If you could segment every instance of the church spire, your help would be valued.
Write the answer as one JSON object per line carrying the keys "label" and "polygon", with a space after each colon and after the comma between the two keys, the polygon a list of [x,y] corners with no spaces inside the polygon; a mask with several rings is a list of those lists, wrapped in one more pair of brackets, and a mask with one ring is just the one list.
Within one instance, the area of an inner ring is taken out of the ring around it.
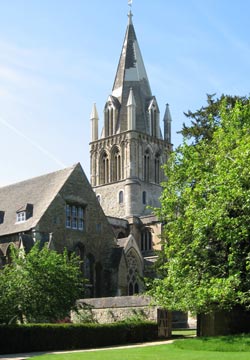
{"label": "church spire", "polygon": [[146,111],[149,102],[152,97],[150,86],[147,75],[142,56],[137,39],[132,19],[131,8],[128,15],[128,23],[125,36],[119,61],[115,78],[112,91],[112,96],[116,98],[120,102],[119,118],[117,122],[119,132],[127,131],[128,127],[127,120],[127,107],[126,107],[131,87],[132,87],[136,105],[136,119],[135,130],[137,130],[146,133],[148,127],[147,123],[148,123]]}
{"label": "church spire", "polygon": [[[152,96],[148,80],[146,71],[141,53],[137,39],[134,27],[132,20],[132,14],[131,9],[128,15],[129,19],[124,41],[116,74],[112,92],[112,95],[116,97],[121,101],[121,98],[129,82],[133,81],[138,82],[144,82],[143,86],[148,96]],[[127,89],[129,90],[131,86]]]}
{"label": "church spire", "polygon": [[[165,163],[170,145],[162,136],[159,122],[160,113],[156,98],[152,95],[143,60],[138,43],[132,19],[132,13],[130,8],[128,15],[128,21],[126,32],[114,81],[112,92],[108,97],[104,107],[104,125],[99,139],[96,141],[98,119],[97,110],[93,108],[92,118],[93,132],[90,152],[91,156],[91,184],[101,200],[101,204],[106,215],[113,217],[126,218],[148,215],[152,211],[147,207],[159,207],[159,198],[161,194],[161,188],[160,183],[165,179],[161,164]],[[165,133],[170,137],[170,126],[169,117],[167,117],[166,124],[167,129]]]}

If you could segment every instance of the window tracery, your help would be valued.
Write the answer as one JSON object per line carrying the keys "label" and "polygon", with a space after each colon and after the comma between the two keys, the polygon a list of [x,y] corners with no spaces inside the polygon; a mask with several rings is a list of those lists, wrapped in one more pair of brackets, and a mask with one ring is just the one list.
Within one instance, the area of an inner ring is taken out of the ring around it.
{"label": "window tracery", "polygon": [[128,283],[128,295],[138,294],[139,292],[139,275],[138,262],[136,257],[133,253],[131,250],[127,256],[128,268],[128,273],[127,277]]}

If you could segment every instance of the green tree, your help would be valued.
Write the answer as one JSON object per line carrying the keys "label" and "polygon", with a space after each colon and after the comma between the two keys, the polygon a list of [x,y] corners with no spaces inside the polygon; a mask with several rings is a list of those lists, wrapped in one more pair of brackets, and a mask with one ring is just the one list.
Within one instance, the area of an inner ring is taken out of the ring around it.
{"label": "green tree", "polygon": [[187,140],[192,140],[193,144],[197,143],[201,140],[206,140],[210,141],[212,139],[213,133],[216,130],[220,123],[220,109],[223,102],[223,106],[229,109],[235,106],[236,102],[240,102],[243,104],[248,104],[248,98],[244,97],[226,95],[222,94],[220,98],[215,98],[216,93],[211,95],[207,94],[207,104],[194,112],[190,110],[184,114],[190,121],[190,125],[183,124],[182,130],[180,132]]}
{"label": "green tree", "polygon": [[164,223],[163,249],[164,255],[160,258],[168,260],[158,262],[159,278],[154,281],[150,291],[158,303],[167,308],[185,311],[190,310],[197,313],[209,311],[215,309],[230,309],[236,305],[241,305],[247,309],[250,305],[250,129],[250,103],[236,102],[235,106],[229,108],[225,101],[220,108],[219,116],[220,120],[209,141],[205,138],[198,141],[194,146],[184,142],[171,156],[165,168],[167,180],[163,185],[163,190],[160,209],[156,209],[156,213]]}
{"label": "green tree", "polygon": [[5,323],[9,323],[14,321],[41,322],[53,322],[57,320],[62,319],[69,315],[70,310],[74,308],[76,300],[83,295],[83,279],[79,264],[79,258],[72,256],[69,257],[66,249],[63,255],[49,249],[45,245],[41,250],[38,242],[26,256],[21,250],[12,249],[12,262],[3,269],[0,273],[0,322]]}

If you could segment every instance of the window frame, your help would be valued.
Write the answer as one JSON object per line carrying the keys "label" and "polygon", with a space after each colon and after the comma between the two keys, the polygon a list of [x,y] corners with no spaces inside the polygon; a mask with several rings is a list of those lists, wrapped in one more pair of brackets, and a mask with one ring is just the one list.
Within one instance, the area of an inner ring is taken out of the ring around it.
{"label": "window frame", "polygon": [[85,230],[85,219],[86,207],[85,207],[81,205],[66,203],[65,212],[66,219],[65,220],[65,227],[68,229],[83,231]]}

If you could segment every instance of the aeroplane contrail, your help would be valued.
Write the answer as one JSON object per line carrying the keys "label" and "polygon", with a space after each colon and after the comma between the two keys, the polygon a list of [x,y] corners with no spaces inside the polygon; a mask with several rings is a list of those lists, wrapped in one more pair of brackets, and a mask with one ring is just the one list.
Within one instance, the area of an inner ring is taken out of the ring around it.
{"label": "aeroplane contrail", "polygon": [[5,120],[1,117],[0,118],[0,123],[2,124],[15,133],[19,136],[26,140],[28,142],[34,147],[37,149],[49,158],[51,159],[62,167],[65,168],[66,166],[63,162],[58,159],[46,149],[36,142],[35,142],[22,132],[14,126]]}

